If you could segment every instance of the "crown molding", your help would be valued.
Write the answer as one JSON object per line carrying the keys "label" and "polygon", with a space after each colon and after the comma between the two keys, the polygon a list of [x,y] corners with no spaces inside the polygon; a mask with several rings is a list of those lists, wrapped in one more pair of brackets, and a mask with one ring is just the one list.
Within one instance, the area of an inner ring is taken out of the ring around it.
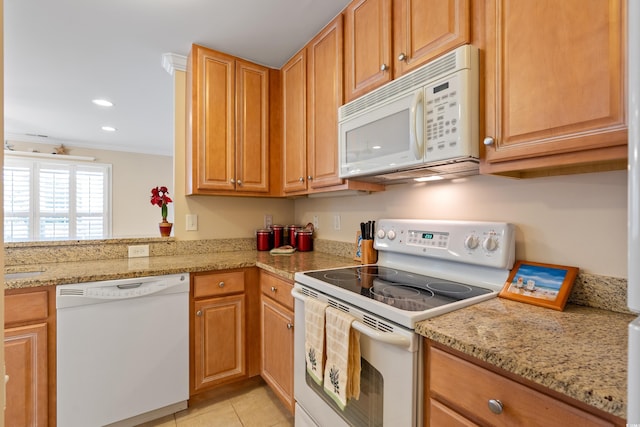
{"label": "crown molding", "polygon": [[162,66],[170,75],[174,75],[174,71],[186,71],[187,62],[187,58],[188,57],[172,53],[163,53],[162,56]]}

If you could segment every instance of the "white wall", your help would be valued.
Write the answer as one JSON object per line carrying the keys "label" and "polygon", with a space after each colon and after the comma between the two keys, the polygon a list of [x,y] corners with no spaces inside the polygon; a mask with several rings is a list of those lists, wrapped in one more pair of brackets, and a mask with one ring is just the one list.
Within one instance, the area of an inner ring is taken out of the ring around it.
{"label": "white wall", "polygon": [[[385,218],[407,218],[508,221],[517,226],[516,254],[518,259],[575,266],[586,272],[617,277],[627,277],[627,227],[627,171],[611,172],[540,178],[525,180],[488,176],[475,176],[457,183],[447,182],[396,185],[388,187],[387,191],[372,195],[295,200],[295,223],[307,224],[318,214],[320,224],[316,237],[332,240],[353,241],[361,221]],[[341,231],[333,230],[333,218],[337,213],[341,218]]]}
{"label": "white wall", "polygon": [[[70,155],[91,156],[96,157],[96,162],[112,164],[112,237],[116,238],[135,237],[160,237],[158,223],[162,220],[160,208],[150,204],[151,188],[158,186],[168,186],[170,193],[173,197],[173,160],[171,156],[165,156],[125,152],[69,147],[67,151]],[[169,221],[171,221],[173,208],[170,204]]]}

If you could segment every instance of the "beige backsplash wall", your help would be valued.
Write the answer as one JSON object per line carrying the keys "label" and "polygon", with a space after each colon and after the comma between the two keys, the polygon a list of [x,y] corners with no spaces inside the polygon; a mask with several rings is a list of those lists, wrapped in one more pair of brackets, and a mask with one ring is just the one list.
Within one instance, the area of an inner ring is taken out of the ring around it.
{"label": "beige backsplash wall", "polygon": [[[302,199],[295,202],[295,218],[297,223],[306,223],[318,215],[319,223],[317,238],[345,241],[353,240],[362,220],[386,218],[408,218],[505,221],[514,223],[517,228],[516,254],[518,259],[577,266],[588,273],[627,278],[627,240],[626,236],[627,218],[627,171],[608,172],[521,180],[489,176],[475,176],[458,183],[446,182],[412,185],[408,184],[389,186],[385,192],[363,196],[311,199]],[[341,231],[334,230],[334,214],[341,216]]]}

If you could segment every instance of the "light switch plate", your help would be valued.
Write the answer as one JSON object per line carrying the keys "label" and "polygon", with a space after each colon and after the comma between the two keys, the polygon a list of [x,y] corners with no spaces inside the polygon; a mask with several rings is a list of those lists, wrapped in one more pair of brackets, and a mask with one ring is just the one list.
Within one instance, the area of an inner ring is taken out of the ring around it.
{"label": "light switch plate", "polygon": [[187,214],[186,217],[186,225],[185,227],[186,231],[197,231],[198,229],[198,218],[197,214]]}

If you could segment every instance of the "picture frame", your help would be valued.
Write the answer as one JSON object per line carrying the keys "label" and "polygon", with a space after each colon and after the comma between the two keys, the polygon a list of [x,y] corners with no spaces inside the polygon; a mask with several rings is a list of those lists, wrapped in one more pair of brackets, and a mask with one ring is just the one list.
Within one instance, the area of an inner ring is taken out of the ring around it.
{"label": "picture frame", "polygon": [[561,311],[563,310],[580,268],[575,267],[533,262],[520,260],[516,262],[499,295],[501,297]]}

